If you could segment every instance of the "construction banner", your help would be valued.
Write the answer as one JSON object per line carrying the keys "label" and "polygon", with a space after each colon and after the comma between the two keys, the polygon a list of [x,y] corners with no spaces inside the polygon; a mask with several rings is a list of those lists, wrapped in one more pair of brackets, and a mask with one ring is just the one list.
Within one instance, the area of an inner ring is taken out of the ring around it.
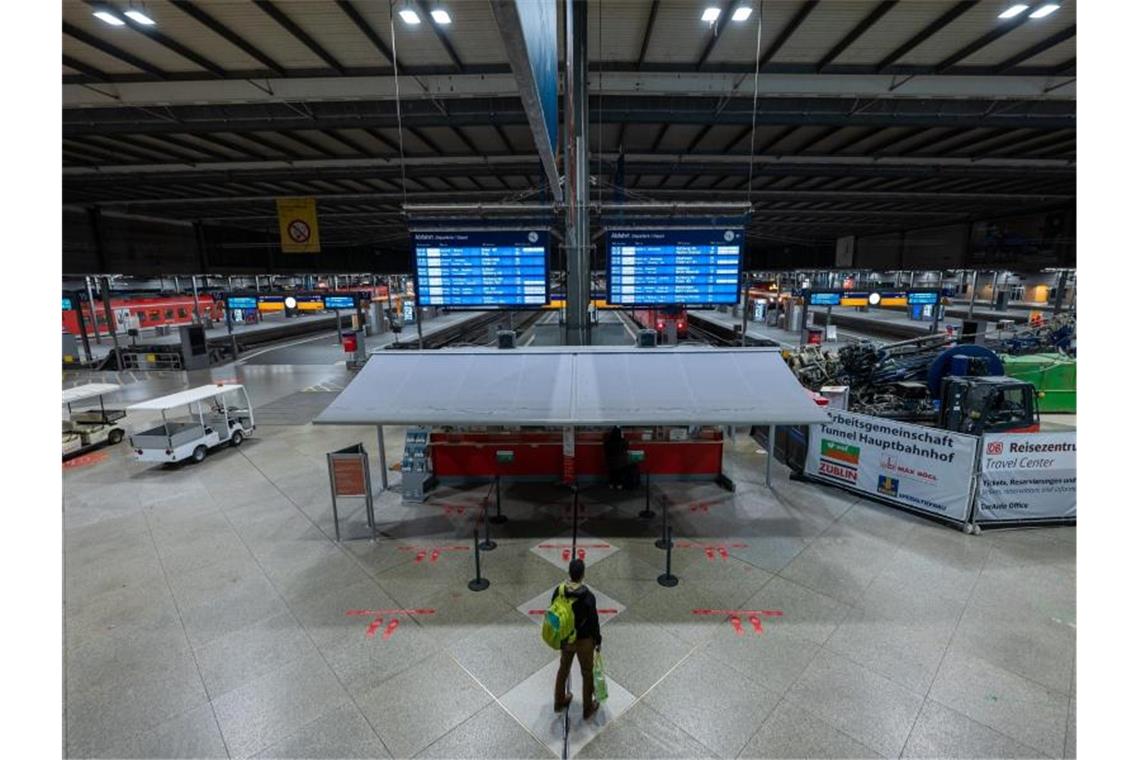
{"label": "construction banner", "polygon": [[1005,434],[986,434],[983,438],[982,464],[975,518],[976,522],[1076,519],[1076,432]]}
{"label": "construction banner", "polygon": [[315,198],[279,198],[276,200],[281,241],[281,248],[284,253],[320,253],[320,241]]}
{"label": "construction banner", "polygon": [[831,422],[821,426],[811,425],[805,468],[806,473],[897,504],[959,522],[969,519],[978,437],[882,418],[846,412],[828,411]]}

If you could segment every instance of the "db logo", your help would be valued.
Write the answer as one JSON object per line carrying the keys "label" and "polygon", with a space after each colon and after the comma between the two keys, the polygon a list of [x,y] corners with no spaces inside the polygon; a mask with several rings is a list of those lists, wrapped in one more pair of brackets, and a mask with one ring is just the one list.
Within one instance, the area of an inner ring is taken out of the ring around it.
{"label": "db logo", "polygon": [[1003,443],[999,441],[987,443],[986,452],[989,455],[1003,455]]}

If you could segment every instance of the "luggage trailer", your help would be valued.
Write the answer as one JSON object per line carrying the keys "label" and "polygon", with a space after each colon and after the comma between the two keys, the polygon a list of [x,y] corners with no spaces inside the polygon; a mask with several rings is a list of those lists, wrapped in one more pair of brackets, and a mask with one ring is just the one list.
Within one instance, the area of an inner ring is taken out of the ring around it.
{"label": "luggage trailer", "polygon": [[[237,448],[256,428],[252,407],[246,389],[240,384],[206,385],[131,405],[127,411],[159,412],[162,418],[162,425],[131,435],[130,444],[136,461],[172,463],[190,459],[197,463],[204,460],[209,449],[228,443]],[[183,407],[187,407],[185,413],[174,414]]]}
{"label": "luggage trailer", "polygon": [[[125,411],[105,408],[104,397],[121,389],[121,385],[110,383],[90,383],[62,390],[62,402],[68,412],[62,423],[62,456],[66,457],[82,452],[104,443],[115,445],[123,439],[125,432],[117,423],[125,417]],[[93,398],[98,398],[100,407],[73,411],[72,405]]]}

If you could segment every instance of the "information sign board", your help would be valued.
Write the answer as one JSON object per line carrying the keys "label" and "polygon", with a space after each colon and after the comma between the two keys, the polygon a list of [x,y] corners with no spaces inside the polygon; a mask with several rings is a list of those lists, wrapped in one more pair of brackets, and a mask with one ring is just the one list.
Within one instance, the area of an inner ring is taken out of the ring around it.
{"label": "information sign board", "polygon": [[975,520],[979,522],[991,522],[1069,519],[1076,518],[1076,432],[1018,434],[1014,433],[986,434],[982,440],[982,456]]}
{"label": "information sign board", "polygon": [[352,310],[356,308],[356,298],[351,295],[325,295],[323,298],[325,310]]}
{"label": "information sign board", "polygon": [[258,298],[251,296],[229,296],[226,298],[227,308],[231,310],[257,310]]}
{"label": "information sign board", "polygon": [[667,229],[611,230],[606,234],[608,302],[615,305],[640,306],[663,306],[670,305],[703,306],[735,304],[739,298],[741,264],[744,238],[743,229]]}
{"label": "information sign board", "polygon": [[939,304],[940,295],[937,290],[930,290],[928,291],[907,291],[907,304],[911,306],[920,305],[922,306]]}
{"label": "information sign board", "polygon": [[411,233],[416,261],[416,295],[419,306],[477,308],[499,307],[508,308],[542,307],[549,302],[548,272],[549,234],[545,229],[511,231],[418,231]]}
{"label": "information sign board", "polygon": [[840,305],[843,293],[837,292],[814,292],[810,292],[809,305],[814,306],[836,306]]}

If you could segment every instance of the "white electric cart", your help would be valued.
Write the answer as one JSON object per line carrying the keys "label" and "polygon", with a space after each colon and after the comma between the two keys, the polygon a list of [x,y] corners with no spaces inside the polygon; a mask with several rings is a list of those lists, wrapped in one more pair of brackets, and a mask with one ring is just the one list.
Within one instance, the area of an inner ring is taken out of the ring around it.
{"label": "white electric cart", "polygon": [[240,446],[244,439],[252,435],[255,427],[252,405],[244,386],[237,384],[206,385],[132,405],[127,410],[133,412],[160,412],[162,424],[130,436],[130,445],[137,460],[147,462],[176,462],[191,458],[196,463],[204,460],[209,449],[228,443],[233,446]]}

